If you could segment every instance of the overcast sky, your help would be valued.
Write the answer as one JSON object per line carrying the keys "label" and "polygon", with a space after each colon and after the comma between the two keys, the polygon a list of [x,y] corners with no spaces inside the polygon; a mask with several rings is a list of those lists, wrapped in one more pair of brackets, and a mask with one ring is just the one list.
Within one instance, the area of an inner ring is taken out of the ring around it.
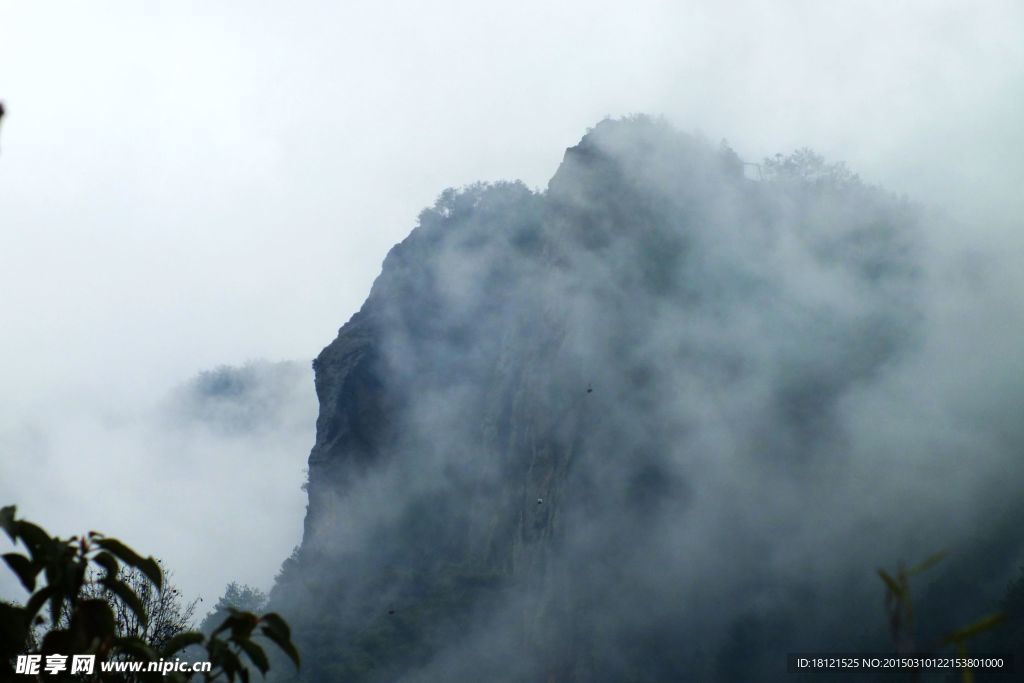
{"label": "overcast sky", "polygon": [[[747,160],[806,145],[848,164],[865,178],[943,209],[960,221],[961,231],[940,236],[948,242],[1019,258],[1024,207],[1024,4],[1017,2],[596,2],[176,2],[29,3],[0,0],[0,95],[8,109],[0,131],[0,503],[16,502],[27,516],[64,535],[97,527],[167,559],[186,591],[212,600],[227,581],[239,579],[267,588],[279,563],[299,540],[304,501],[300,486],[315,418],[310,373],[307,434],[247,442],[175,437],[154,417],[170,392],[203,370],[260,358],[309,362],[361,304],[387,250],[414,226],[417,213],[445,187],[513,177],[544,188],[567,148],[603,116],[642,112],[664,115],[679,128],[727,140]],[[124,486],[114,489],[95,477],[104,462],[117,469]],[[208,497],[227,482],[233,510],[217,510]],[[146,546],[146,525],[155,526],[160,548]],[[212,547],[229,555],[225,561],[211,559]]]}

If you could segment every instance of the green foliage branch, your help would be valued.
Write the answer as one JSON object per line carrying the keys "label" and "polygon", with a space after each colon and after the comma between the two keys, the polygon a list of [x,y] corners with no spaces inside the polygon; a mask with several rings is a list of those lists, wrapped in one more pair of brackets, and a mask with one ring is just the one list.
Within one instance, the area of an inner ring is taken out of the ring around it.
{"label": "green foliage branch", "polygon": [[[287,623],[277,613],[258,614],[229,608],[227,616],[208,636],[196,631],[182,631],[159,647],[138,637],[118,635],[113,605],[131,612],[142,625],[148,623],[150,616],[135,587],[120,579],[122,565],[138,571],[156,592],[164,588],[164,575],[158,562],[152,557],[143,557],[120,541],[92,530],[83,536],[64,538],[52,536],[39,526],[16,517],[15,506],[0,507],[0,526],[14,544],[21,544],[27,552],[8,552],[1,557],[30,595],[23,606],[0,602],[0,679],[14,679],[14,659],[21,654],[89,654],[96,655],[95,680],[124,680],[124,673],[101,673],[101,661],[129,660],[147,662],[168,661],[182,655],[187,648],[203,648],[197,660],[211,662],[211,671],[199,674],[175,672],[143,672],[139,680],[164,680],[180,683],[193,680],[211,681],[220,680],[250,682],[250,665],[265,675],[271,666],[261,641],[270,641],[298,666],[301,662]],[[35,637],[37,628],[45,629],[41,637]],[[96,597],[98,588],[107,597]]]}

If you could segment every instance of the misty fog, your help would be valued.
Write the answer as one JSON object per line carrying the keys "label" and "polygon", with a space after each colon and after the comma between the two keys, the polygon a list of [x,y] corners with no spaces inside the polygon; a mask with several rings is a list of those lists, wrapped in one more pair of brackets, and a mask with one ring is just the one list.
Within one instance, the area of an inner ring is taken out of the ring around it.
{"label": "misty fog", "polygon": [[[97,528],[164,559],[187,594],[213,602],[230,580],[268,589],[313,651],[308,680],[332,680],[329,664],[365,668],[379,643],[419,643],[374,674],[383,680],[476,680],[497,670],[527,676],[571,665],[581,680],[628,675],[637,661],[671,651],[651,676],[684,669],[739,680],[795,643],[858,648],[885,631],[876,567],[914,561],[944,547],[954,552],[921,586],[922,622],[937,632],[997,600],[1020,565],[1021,368],[1024,136],[1024,10],[1018,2],[737,2],[401,3],[129,3],[53,8],[0,1],[0,352],[0,502],[62,536]],[[309,363],[359,309],[346,345],[319,356],[317,387]],[[333,612],[309,605],[304,580],[331,594]],[[746,649],[764,654],[732,669],[720,653]],[[588,132],[598,163],[566,153]],[[0,572],[0,598],[24,595],[9,572]],[[676,647],[678,637],[706,642],[705,652]],[[324,623],[348,635],[325,642]]]}
{"label": "misty fog", "polygon": [[748,178],[738,153],[645,117],[602,122],[568,153],[544,194],[510,182],[444,192],[410,236],[391,251],[365,305],[314,363],[321,409],[310,467],[310,506],[299,563],[277,588],[276,603],[299,624],[302,641],[328,650],[309,663],[308,680],[538,680],[549,676],[599,680],[677,680],[688,673],[702,680],[771,680],[772,663],[788,650],[878,647],[881,621],[876,567],[914,561],[946,548],[957,558],[941,577],[969,580],[972,589],[930,605],[932,633],[948,631],[971,604],[994,604],[1024,559],[1018,537],[1021,433],[1010,429],[1024,386],[1004,380],[1001,400],[978,412],[976,391],[1015,367],[1017,352],[996,353],[989,327],[964,327],[979,316],[1020,332],[1021,312],[1001,299],[1005,284],[993,258],[974,262],[974,277],[957,274],[962,254],[935,252],[930,229],[947,218],[862,181],[851,171],[805,150],[764,161],[761,181]]}
{"label": "misty fog", "polygon": [[[0,439],[5,474],[1,488],[28,519],[40,519],[54,533],[68,535],[96,529],[125,540],[162,559],[190,594],[212,604],[232,579],[268,588],[281,561],[298,541],[304,512],[302,487],[305,475],[299,455],[308,449],[316,410],[307,363],[254,361],[237,367],[224,366],[203,372],[162,394],[127,405],[109,402],[100,396],[86,402],[71,396],[55,396],[44,412],[21,414],[8,412]],[[2,576],[3,594],[15,596],[23,590],[8,576]],[[146,548],[145,539],[160,539],[160,548]]]}

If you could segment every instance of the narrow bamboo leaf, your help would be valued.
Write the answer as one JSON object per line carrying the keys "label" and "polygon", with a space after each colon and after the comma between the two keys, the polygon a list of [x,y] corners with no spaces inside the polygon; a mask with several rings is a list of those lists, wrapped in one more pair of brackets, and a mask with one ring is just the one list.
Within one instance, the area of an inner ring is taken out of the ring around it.
{"label": "narrow bamboo leaf", "polygon": [[898,597],[902,598],[904,594],[902,587],[886,572],[881,569],[876,570],[883,581],[884,581],[891,592]]}
{"label": "narrow bamboo leaf", "polygon": [[[971,669],[967,667],[963,667],[961,670],[962,674],[962,683],[974,683],[974,678]],[[962,659],[968,658],[968,654],[966,648],[962,643],[958,643],[957,648],[958,656]]]}
{"label": "narrow bamboo leaf", "polygon": [[949,555],[949,551],[945,550],[933,554],[917,565],[911,568],[906,574],[911,577],[919,574],[931,568],[943,560]]}
{"label": "narrow bamboo leaf", "polygon": [[964,641],[992,628],[1007,618],[1005,612],[999,612],[987,616],[947,636],[945,640],[948,642],[954,642],[958,643]]}

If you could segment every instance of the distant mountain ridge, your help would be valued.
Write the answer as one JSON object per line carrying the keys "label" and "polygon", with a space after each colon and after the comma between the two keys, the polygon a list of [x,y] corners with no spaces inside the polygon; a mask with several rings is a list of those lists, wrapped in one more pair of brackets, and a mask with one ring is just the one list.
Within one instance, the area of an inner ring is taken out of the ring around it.
{"label": "distant mountain ridge", "polygon": [[277,361],[256,360],[237,366],[222,365],[202,372],[172,392],[164,408],[167,419],[174,421],[178,428],[201,426],[223,435],[269,432],[293,432],[308,429],[305,412],[295,406],[306,406],[305,393],[308,388],[309,366],[299,361]]}

